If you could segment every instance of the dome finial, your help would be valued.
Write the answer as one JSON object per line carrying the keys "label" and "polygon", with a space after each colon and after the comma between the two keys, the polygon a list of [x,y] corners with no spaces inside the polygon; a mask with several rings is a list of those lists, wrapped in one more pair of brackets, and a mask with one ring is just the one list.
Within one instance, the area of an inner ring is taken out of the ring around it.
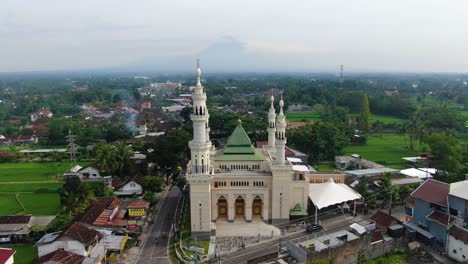
{"label": "dome finial", "polygon": [[271,96],[270,98],[271,104],[271,108],[274,108],[274,91],[272,88],[271,92]]}
{"label": "dome finial", "polygon": [[283,91],[281,91],[281,95],[280,99],[281,98],[279,102],[280,110],[280,115],[283,115],[283,109],[284,105],[283,96]]}
{"label": "dome finial", "polygon": [[242,124],[242,120],[240,119],[237,120],[239,126],[240,125]]}
{"label": "dome finial", "polygon": [[201,72],[199,58],[197,58],[197,82],[196,86],[199,87],[201,87]]}

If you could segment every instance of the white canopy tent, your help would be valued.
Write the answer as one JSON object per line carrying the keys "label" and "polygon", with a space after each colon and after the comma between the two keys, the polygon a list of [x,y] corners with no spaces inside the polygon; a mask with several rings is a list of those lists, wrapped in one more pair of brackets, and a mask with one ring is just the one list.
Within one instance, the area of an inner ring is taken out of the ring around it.
{"label": "white canopy tent", "polygon": [[314,203],[315,207],[315,223],[317,223],[317,214],[318,210],[329,206],[343,203],[349,201],[357,200],[362,198],[362,196],[350,187],[345,184],[338,184],[333,181],[333,179],[331,179],[325,183],[315,184],[309,184],[309,196],[310,200]]}
{"label": "white canopy tent", "polygon": [[427,178],[432,178],[432,175],[436,173],[436,169],[434,168],[408,168],[410,169],[405,169],[400,171],[401,174],[411,177],[416,177],[424,179]]}

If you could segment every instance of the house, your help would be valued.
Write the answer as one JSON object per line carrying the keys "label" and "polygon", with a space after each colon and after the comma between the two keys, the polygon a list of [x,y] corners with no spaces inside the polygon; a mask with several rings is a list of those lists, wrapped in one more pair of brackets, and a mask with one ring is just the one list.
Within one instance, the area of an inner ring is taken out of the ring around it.
{"label": "house", "polygon": [[403,224],[401,223],[403,222],[396,218],[381,211],[377,211],[369,218],[375,222],[375,227],[384,231],[387,231],[388,227],[391,226],[395,224]]}
{"label": "house", "polygon": [[416,231],[418,239],[444,252],[446,247],[448,225],[455,219],[449,217],[451,209],[448,205],[448,196],[450,188],[449,184],[431,179],[429,179],[422,184],[410,195],[412,199],[408,199],[412,204],[408,203],[406,207],[407,218],[413,219],[406,223],[405,226]]}
{"label": "house", "polygon": [[123,231],[128,224],[125,218],[126,211],[122,200],[114,198],[96,198],[92,203],[86,210],[85,212],[75,218],[75,222],[76,221],[83,223],[90,227],[95,228],[101,228],[105,227],[111,230],[119,231]]}
{"label": "house", "polygon": [[128,219],[128,229],[134,229],[144,224],[144,220],[147,216],[150,205],[150,203],[145,201],[135,201],[127,204]]}
{"label": "house", "polygon": [[81,264],[85,262],[86,257],[72,252],[67,251],[63,249],[58,249],[43,256],[33,261],[33,264],[59,263],[74,264]]}
{"label": "house", "polygon": [[450,218],[454,219],[451,225],[447,241],[447,252],[449,256],[456,261],[463,262],[468,260],[468,181],[462,181],[450,184],[450,188],[448,198],[448,203],[450,210]]}
{"label": "house", "polygon": [[447,244],[448,242],[448,256],[452,259],[456,260],[458,262],[464,262],[468,260],[468,228],[457,225],[453,225],[450,229]]}
{"label": "house", "polygon": [[335,164],[337,169],[359,169],[357,170],[366,169],[371,169],[382,168],[386,167],[382,165],[362,158],[359,154],[354,154],[350,156],[336,156],[335,159]]}
{"label": "house", "polygon": [[112,182],[112,186],[114,190],[114,194],[118,196],[130,196],[135,194],[140,195],[143,193],[143,189],[141,185],[139,183],[138,184],[136,179],[127,180],[113,179]]}
{"label": "house", "polygon": [[141,135],[145,135],[148,131],[148,128],[146,123],[142,123],[144,124],[140,124],[136,125],[136,129],[135,127],[137,133]]}
{"label": "house", "polygon": [[34,135],[20,135],[16,138],[15,143],[15,145],[22,146],[28,146],[39,143],[38,142],[38,137],[37,137]]}
{"label": "house", "polygon": [[10,145],[11,141],[11,140],[7,138],[2,135],[0,135],[0,146],[6,146]]}
{"label": "house", "polygon": [[64,231],[60,233],[52,235],[47,234],[48,237],[43,237],[35,244],[38,249],[38,256],[40,258],[61,249],[81,256],[92,258],[94,259],[95,263],[100,263],[105,255],[105,249],[103,236],[100,232],[88,227],[84,224],[79,222],[75,222]]}
{"label": "house", "polygon": [[31,121],[34,122],[39,119],[44,118],[52,118],[53,116],[52,112],[49,111],[49,110],[42,108],[44,109],[41,109],[32,113],[30,116]]}
{"label": "house", "polygon": [[31,215],[4,215],[0,217],[0,242],[22,242],[29,239],[29,235],[31,231]]}
{"label": "house", "polygon": [[99,172],[99,170],[91,166],[82,167],[78,165],[77,165],[73,167],[68,171],[64,173],[64,177],[76,176],[80,178],[81,181],[92,181],[101,180],[104,178]]}
{"label": "house", "polygon": [[16,252],[14,249],[6,248],[0,248],[0,264],[14,264],[14,256]]}

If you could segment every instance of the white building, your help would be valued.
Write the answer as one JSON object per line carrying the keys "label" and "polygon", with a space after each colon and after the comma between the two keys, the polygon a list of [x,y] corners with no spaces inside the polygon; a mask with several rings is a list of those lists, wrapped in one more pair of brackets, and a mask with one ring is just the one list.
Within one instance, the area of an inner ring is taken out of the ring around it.
{"label": "white building", "polygon": [[81,181],[85,181],[102,180],[103,176],[99,173],[99,170],[95,168],[90,166],[82,167],[78,165],[77,165],[73,167],[68,171],[64,173],[64,178],[71,176],[77,176],[79,177]]}
{"label": "white building", "polygon": [[44,118],[52,118],[53,116],[52,112],[46,109],[40,109],[40,110],[33,112],[30,116],[31,121],[33,122],[39,119]]}
{"label": "white building", "polygon": [[308,202],[309,189],[308,173],[301,177],[294,177],[293,164],[285,158],[286,134],[286,121],[283,112],[283,99],[279,101],[280,112],[277,118],[274,107],[274,96],[271,97],[271,105],[268,116],[268,145],[256,149],[252,144],[240,121],[228,140],[223,149],[215,150],[210,141],[209,115],[206,105],[206,94],[204,88],[201,84],[201,71],[198,64],[197,71],[197,83],[193,90],[192,100],[193,104],[193,113],[191,117],[193,124],[193,139],[188,143],[191,150],[191,160],[187,166],[187,179],[190,185],[191,227],[192,235],[201,238],[206,238],[216,231],[212,229],[212,222],[222,221],[239,222],[263,221],[267,223],[276,224],[289,222],[290,211],[294,208],[296,217],[298,207],[304,215]]}
{"label": "white building", "polygon": [[105,251],[103,235],[94,229],[87,227],[83,224],[75,221],[66,231],[47,234],[36,243],[36,247],[38,248],[38,257],[41,257],[57,250],[60,249],[83,256],[92,258],[99,260],[103,258],[105,254]]}
{"label": "white building", "polygon": [[141,185],[134,180],[125,180],[114,179],[112,182],[113,192],[118,196],[130,196],[136,194],[136,195],[140,195],[143,193],[143,189]]}

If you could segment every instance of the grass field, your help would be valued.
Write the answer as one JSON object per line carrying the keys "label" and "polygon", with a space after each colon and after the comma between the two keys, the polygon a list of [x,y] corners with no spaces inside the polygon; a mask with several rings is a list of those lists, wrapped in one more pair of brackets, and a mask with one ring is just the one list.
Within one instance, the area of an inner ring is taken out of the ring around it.
{"label": "grass field", "polygon": [[0,215],[11,215],[16,214],[22,211],[22,207],[16,199],[16,194],[0,194]]}
{"label": "grass field", "polygon": [[288,121],[294,122],[311,121],[316,121],[320,120],[320,115],[319,113],[311,112],[289,112],[285,114]]}
{"label": "grass field", "polygon": [[[320,119],[320,115],[319,113],[311,112],[287,112],[286,115],[287,120],[292,122],[313,121],[319,121]],[[398,124],[402,124],[406,122],[408,120],[404,119],[390,116],[378,115],[371,114],[370,121],[372,122],[379,121],[388,124],[393,123]],[[360,114],[351,114],[348,116],[357,116]]]}
{"label": "grass field", "polygon": [[404,168],[403,163],[402,157],[417,156],[417,153],[408,149],[407,144],[404,139],[403,135],[393,134],[383,134],[383,137],[381,138],[377,136],[368,136],[367,140],[367,144],[362,146],[349,146],[345,148],[345,155],[355,154],[359,154],[364,158],[396,169],[400,168]]}
{"label": "grass field", "polygon": [[[379,115],[371,114],[370,119],[371,124],[373,122],[379,121],[386,124],[392,124],[390,123],[398,124],[402,124],[408,121],[405,119],[400,118],[391,116]],[[360,115],[358,114],[351,114],[348,116],[353,116],[357,117]]]}
{"label": "grass field", "polygon": [[1,245],[1,247],[11,248],[16,250],[16,254],[14,256],[14,263],[17,264],[30,264],[32,263],[34,258],[37,257],[37,249],[35,246],[34,248],[32,244],[17,244],[13,245]]}
{"label": "grass field", "polygon": [[62,187],[63,183],[59,182],[53,183],[46,182],[42,183],[10,183],[0,183],[0,193],[11,192],[34,192],[38,190],[43,190],[47,189],[48,193],[50,191],[57,191]]}
{"label": "grass field", "polygon": [[60,198],[58,193],[19,193],[17,194],[0,194],[0,215],[26,214],[39,215],[56,215],[60,208]]}
{"label": "grass field", "polygon": [[23,213],[25,214],[40,215],[56,215],[60,208],[60,197],[58,193],[19,193],[19,199],[26,209]]}
{"label": "grass field", "polygon": [[14,182],[37,181],[44,181],[55,180],[57,175],[61,175],[72,167],[73,167],[73,163],[69,162],[26,162],[24,163],[0,163],[0,182]]}
{"label": "grass field", "polygon": [[21,214],[44,215],[54,215],[60,210],[60,201],[58,191],[64,183],[57,180],[57,175],[61,175],[74,165],[69,162],[31,162],[29,163],[0,163],[0,214]]}

